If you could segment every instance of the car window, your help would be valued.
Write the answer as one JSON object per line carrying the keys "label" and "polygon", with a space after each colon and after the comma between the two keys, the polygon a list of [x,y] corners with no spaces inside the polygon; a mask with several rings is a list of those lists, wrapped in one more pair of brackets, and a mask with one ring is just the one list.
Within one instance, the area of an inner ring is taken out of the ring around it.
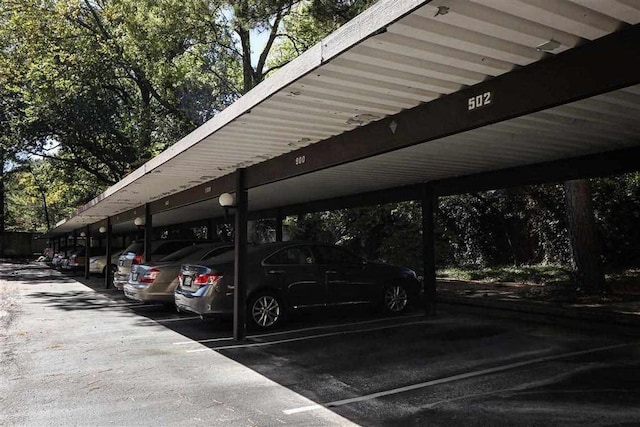
{"label": "car window", "polygon": [[[106,248],[102,247],[91,247],[89,251],[90,252],[90,256],[104,255],[106,252]],[[81,255],[84,256],[84,253]]]}
{"label": "car window", "polygon": [[144,244],[145,243],[141,242],[137,241],[130,244],[123,252],[126,254],[126,253],[130,253],[139,254],[143,252]]}
{"label": "car window", "polygon": [[351,265],[358,264],[362,264],[362,259],[343,249],[338,247],[321,245],[314,247],[318,255],[318,263],[327,265],[330,264]]}
{"label": "car window", "polygon": [[167,255],[187,246],[195,244],[193,242],[185,241],[170,241],[163,244],[161,244],[154,252],[155,255]]}
{"label": "car window", "polygon": [[160,259],[160,261],[178,261],[200,250],[200,248],[196,246],[188,246],[171,253]]}
{"label": "car window", "polygon": [[265,264],[274,265],[298,265],[313,264],[314,260],[309,247],[299,246],[292,247],[283,249],[277,252],[265,259]]}
{"label": "car window", "polygon": [[225,247],[220,247],[212,250],[205,254],[201,259],[202,260],[207,260],[220,255],[234,250],[234,246],[223,246]]}

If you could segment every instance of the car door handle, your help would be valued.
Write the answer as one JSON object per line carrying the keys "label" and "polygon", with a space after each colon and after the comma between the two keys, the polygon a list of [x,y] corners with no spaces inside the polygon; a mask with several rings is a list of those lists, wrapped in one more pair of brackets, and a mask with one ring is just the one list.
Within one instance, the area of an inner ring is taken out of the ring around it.
{"label": "car door handle", "polygon": [[282,270],[269,270],[268,273],[271,274],[282,274],[286,271]]}

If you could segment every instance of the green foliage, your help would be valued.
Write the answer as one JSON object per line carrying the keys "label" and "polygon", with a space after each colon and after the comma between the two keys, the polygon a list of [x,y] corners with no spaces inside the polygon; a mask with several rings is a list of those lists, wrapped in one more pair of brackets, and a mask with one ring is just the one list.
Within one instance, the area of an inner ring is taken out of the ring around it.
{"label": "green foliage", "polygon": [[475,281],[524,283],[533,284],[564,283],[568,282],[570,278],[570,272],[565,266],[549,264],[539,264],[537,265],[524,265],[516,267],[512,266],[498,266],[479,268],[473,268],[453,267],[441,269],[437,271],[437,277],[442,278]]}
{"label": "green foliage", "polygon": [[441,255],[445,264],[484,266],[510,263],[514,265],[533,263],[567,263],[570,256],[565,220],[562,188],[558,184],[540,185],[446,197],[441,199],[437,219],[442,228],[444,240],[450,242],[449,251]]}
{"label": "green foliage", "polygon": [[291,8],[291,12],[283,19],[284,36],[277,43],[269,63],[271,69],[275,69],[298,56],[345,23],[359,14],[376,1],[369,0],[344,0],[338,1],[312,0],[304,2],[300,2]]}
{"label": "green foliage", "polygon": [[422,270],[422,260],[421,217],[420,204],[415,202],[408,202],[397,204],[389,204],[381,206],[341,210],[303,215],[287,218],[285,224],[289,232],[290,238],[296,240],[315,240],[339,244],[368,259],[384,261],[394,264],[409,266],[418,270]]}
{"label": "green foliage", "polygon": [[[436,264],[441,268],[455,266],[469,272],[473,272],[474,276],[458,276],[469,279],[486,279],[498,274],[494,279],[520,281],[527,277],[534,282],[565,279],[567,270],[563,266],[568,265],[571,256],[566,225],[563,189],[559,184],[546,184],[440,198],[436,218]],[[378,259],[422,270],[421,211],[418,201],[372,207],[311,214],[288,219],[289,228],[293,238],[337,242],[370,259]],[[605,266],[613,269],[640,265],[640,230],[638,226],[640,215],[640,172],[620,176],[594,180],[593,191],[594,208],[601,236]],[[562,278],[556,277],[556,271],[561,271]]]}
{"label": "green foliage", "polygon": [[618,267],[631,265],[640,266],[640,212],[640,173],[633,173],[624,175],[594,180],[593,185],[593,203],[597,224],[601,234],[602,251],[605,265]]}
{"label": "green foliage", "polygon": [[93,198],[97,183],[94,177],[80,169],[72,170],[60,169],[49,159],[29,160],[21,167],[5,175],[6,206],[6,228],[10,231],[33,231],[44,232],[47,228],[47,222],[51,225],[72,214],[75,209]]}
{"label": "green foliage", "polygon": [[217,13],[214,3],[197,0],[179,1],[172,0],[154,1],[125,0],[96,2],[63,0],[44,2],[33,0],[16,2],[6,0],[0,3],[0,14],[5,25],[0,30],[3,42],[0,70],[5,77],[6,90],[18,100],[13,109],[12,146],[14,152],[40,154],[52,145],[58,145],[66,156],[62,167],[81,167],[106,183],[115,183],[130,169],[152,157],[235,100],[237,96],[229,83],[238,77],[237,64],[221,52],[222,47],[213,40],[225,40],[225,28],[212,26],[200,19],[199,12]]}
{"label": "green foliage", "polygon": [[[0,148],[5,148],[5,158],[28,163],[35,154],[55,161],[60,173],[83,181],[91,195],[68,189],[70,207],[90,198],[172,144],[226,107],[265,78],[267,74],[289,61],[294,55],[276,55],[274,60],[268,61],[275,42],[281,38],[291,40],[286,31],[297,32],[292,37],[315,40],[364,8],[367,2],[319,2],[283,0],[0,0]],[[251,63],[251,32],[267,32],[268,40],[255,65]],[[288,22],[291,28],[281,24],[294,7],[298,12]],[[294,25],[298,17],[308,24],[299,28]],[[15,206],[27,207],[14,198]]]}

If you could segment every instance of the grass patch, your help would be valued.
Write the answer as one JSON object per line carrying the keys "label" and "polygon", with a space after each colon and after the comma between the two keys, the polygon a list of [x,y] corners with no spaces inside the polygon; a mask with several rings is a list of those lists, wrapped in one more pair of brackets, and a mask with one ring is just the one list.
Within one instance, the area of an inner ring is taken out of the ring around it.
{"label": "grass patch", "polygon": [[528,265],[519,267],[509,266],[476,268],[468,267],[456,267],[437,270],[437,278],[463,281],[477,283],[479,287],[493,284],[508,287],[515,296],[526,299],[564,303],[585,302],[603,303],[636,300],[640,297],[640,269],[634,268],[613,272],[608,272],[605,276],[605,280],[613,292],[609,295],[585,295],[578,291],[571,277],[571,270],[565,266],[557,265]]}
{"label": "grass patch", "polygon": [[612,272],[605,275],[606,280],[610,285],[614,293],[640,295],[640,268],[633,268],[619,272]]}
{"label": "grass patch", "polygon": [[437,271],[437,277],[442,278],[471,281],[494,282],[512,282],[526,284],[548,284],[552,283],[563,284],[570,284],[570,273],[568,269],[564,267],[556,265],[527,265],[525,266],[506,266],[475,268],[469,267],[455,267],[443,269]]}

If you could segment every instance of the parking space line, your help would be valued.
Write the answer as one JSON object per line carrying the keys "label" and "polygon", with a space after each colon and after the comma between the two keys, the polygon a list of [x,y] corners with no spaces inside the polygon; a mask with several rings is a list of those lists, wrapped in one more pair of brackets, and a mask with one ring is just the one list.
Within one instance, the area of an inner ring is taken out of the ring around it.
{"label": "parking space line", "polygon": [[138,303],[119,303],[115,302],[111,304],[106,304],[103,306],[114,307],[159,307],[160,305],[154,305]]}
{"label": "parking space line", "polygon": [[[187,350],[186,353],[191,353],[214,350],[223,350],[247,348],[260,347],[279,344],[295,342],[322,338],[334,336],[345,335],[366,332],[370,332],[395,328],[405,326],[423,324],[433,322],[433,320],[421,320],[423,321],[407,322],[392,325],[388,325],[372,328],[365,328],[354,330],[341,331],[329,333],[314,335],[278,340],[274,341],[253,343],[232,345],[212,348],[209,347],[191,350]],[[261,334],[255,337],[262,337]]]}
{"label": "parking space line", "polygon": [[417,314],[415,315],[402,316],[394,317],[389,317],[381,319],[375,319],[371,320],[347,323],[337,324],[333,324],[322,326],[318,326],[298,329],[292,330],[275,332],[271,333],[259,334],[249,336],[249,338],[254,338],[274,336],[278,336],[287,334],[291,333],[306,332],[315,330],[319,330],[337,328],[348,326],[353,326],[377,323],[387,322],[400,319],[407,319],[420,317],[424,317],[424,314]]}
{"label": "parking space line", "polygon": [[173,318],[161,319],[149,319],[149,318],[142,320],[144,321],[161,323],[172,322],[187,320],[191,320],[200,319],[202,318],[198,316],[192,316],[188,317]]}
{"label": "parking space line", "polygon": [[346,405],[365,401],[401,393],[420,389],[432,386],[485,375],[509,370],[540,363],[605,351],[612,350],[639,344],[637,342],[633,342],[602,347],[550,356],[542,357],[520,362],[510,364],[452,376],[424,382],[370,394],[352,398],[335,401],[323,404],[319,404],[296,408],[285,410],[282,412],[288,415],[324,408],[328,408]]}
{"label": "parking space line", "polygon": [[[415,315],[402,316],[391,318],[379,319],[364,321],[348,323],[327,325],[282,331],[269,333],[250,335],[246,338],[255,338],[277,336],[310,331],[336,328],[348,326],[354,326],[374,323],[378,323],[386,321],[402,319],[407,319],[419,317],[424,317],[424,314],[417,314]],[[199,343],[204,343],[215,342],[225,340],[234,340],[230,337],[228,338],[216,338],[199,340],[185,341],[173,343],[175,345],[183,345]]]}
{"label": "parking space line", "polygon": [[[214,338],[202,340],[197,340],[172,343],[175,345],[198,344],[201,343],[208,343],[224,341],[232,341],[235,339],[232,337],[217,337],[219,338]],[[249,338],[251,337],[246,337]]]}

